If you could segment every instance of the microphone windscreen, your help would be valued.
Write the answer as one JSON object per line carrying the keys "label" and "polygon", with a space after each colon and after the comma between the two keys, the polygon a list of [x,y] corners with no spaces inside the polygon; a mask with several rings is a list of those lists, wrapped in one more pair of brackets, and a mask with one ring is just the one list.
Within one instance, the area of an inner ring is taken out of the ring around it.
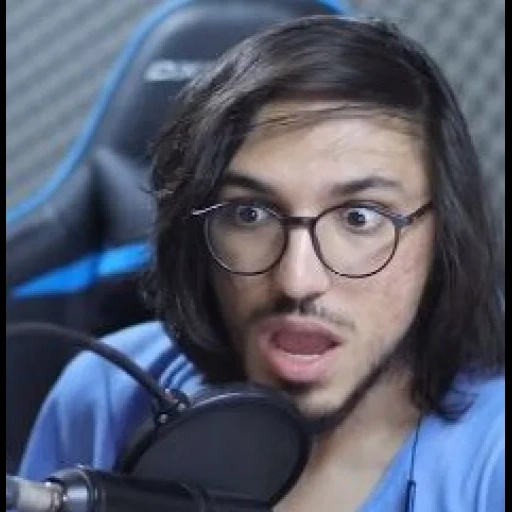
{"label": "microphone windscreen", "polygon": [[258,499],[273,505],[290,490],[302,472],[309,456],[311,441],[302,417],[287,399],[277,391],[254,385],[240,384],[206,389],[191,398],[192,406],[173,417],[166,425],[156,426],[152,420],[144,425],[118,461],[117,470],[140,478],[184,482],[198,486],[209,492],[223,492]]}

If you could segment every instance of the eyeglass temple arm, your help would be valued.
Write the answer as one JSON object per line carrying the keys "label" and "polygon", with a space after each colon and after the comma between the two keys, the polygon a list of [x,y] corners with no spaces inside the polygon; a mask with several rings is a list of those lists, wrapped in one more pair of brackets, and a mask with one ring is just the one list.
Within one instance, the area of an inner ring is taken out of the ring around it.
{"label": "eyeglass temple arm", "polygon": [[406,217],[409,225],[419,218],[425,213],[432,207],[432,203],[433,202],[429,201],[412,213]]}

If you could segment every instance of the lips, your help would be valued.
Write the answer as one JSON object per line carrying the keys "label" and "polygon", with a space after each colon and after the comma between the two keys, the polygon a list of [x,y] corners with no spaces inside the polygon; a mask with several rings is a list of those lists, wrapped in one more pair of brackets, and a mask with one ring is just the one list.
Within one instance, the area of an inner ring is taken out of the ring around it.
{"label": "lips", "polygon": [[259,337],[259,346],[263,357],[271,370],[279,379],[302,384],[311,384],[320,382],[326,378],[335,362],[335,356],[342,343],[328,330],[311,323],[281,322],[269,323]]}

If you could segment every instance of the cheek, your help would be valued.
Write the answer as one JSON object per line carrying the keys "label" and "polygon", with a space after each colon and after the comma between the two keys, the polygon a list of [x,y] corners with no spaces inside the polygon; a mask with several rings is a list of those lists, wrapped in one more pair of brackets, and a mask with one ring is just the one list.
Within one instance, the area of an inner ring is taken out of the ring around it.
{"label": "cheek", "polygon": [[248,277],[236,276],[220,269],[215,269],[211,275],[214,289],[223,321],[230,336],[232,342],[238,351],[242,351],[245,337],[245,328],[250,317],[254,310],[260,306],[264,300],[266,290],[264,280],[260,277]]}
{"label": "cheek", "polygon": [[392,343],[403,336],[415,317],[425,285],[430,266],[430,252],[427,246],[409,244],[409,246],[398,252],[388,267],[381,272],[361,283],[361,301],[358,305],[358,310],[353,314],[360,315],[357,324],[367,339],[385,339]]}

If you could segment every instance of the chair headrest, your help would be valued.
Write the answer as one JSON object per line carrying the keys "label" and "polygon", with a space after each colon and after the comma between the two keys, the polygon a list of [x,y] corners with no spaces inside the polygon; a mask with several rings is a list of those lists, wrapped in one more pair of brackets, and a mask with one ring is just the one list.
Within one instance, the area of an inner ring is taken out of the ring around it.
{"label": "chair headrest", "polygon": [[97,136],[96,143],[131,157],[139,158],[145,154],[148,142],[154,136],[161,124],[164,113],[172,113],[173,99],[186,82],[204,65],[244,38],[269,25],[303,15],[334,13],[333,9],[315,0],[196,0],[185,2],[174,2],[166,4],[143,24],[130,42],[117,64],[111,79],[110,95]]}

